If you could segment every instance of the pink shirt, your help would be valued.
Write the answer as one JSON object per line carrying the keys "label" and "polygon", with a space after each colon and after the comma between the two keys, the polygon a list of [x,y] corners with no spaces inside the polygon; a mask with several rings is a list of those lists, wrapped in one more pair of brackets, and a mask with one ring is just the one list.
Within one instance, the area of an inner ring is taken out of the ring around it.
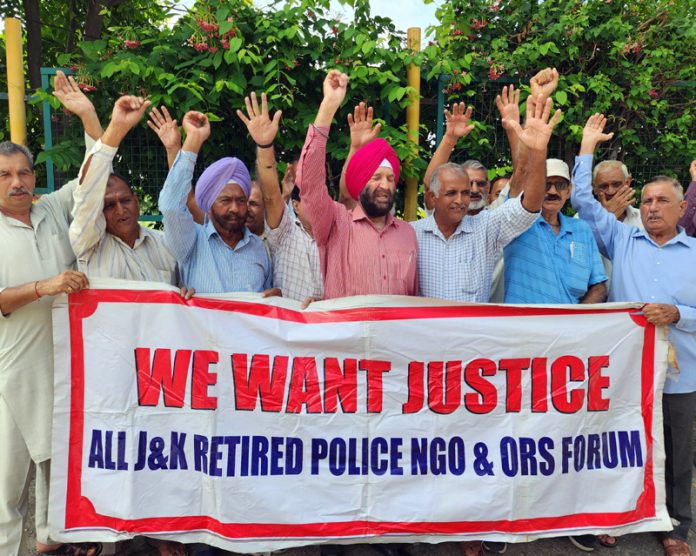
{"label": "pink shirt", "polygon": [[418,295],[417,268],[417,242],[415,233],[410,225],[389,215],[382,231],[378,230],[365,214],[360,204],[350,212],[343,205],[332,200],[325,185],[325,170],[326,148],[329,129],[310,125],[298,168],[297,183],[300,190],[302,206],[311,224],[314,237],[318,246],[326,299],[357,295],[381,294],[400,295]]}

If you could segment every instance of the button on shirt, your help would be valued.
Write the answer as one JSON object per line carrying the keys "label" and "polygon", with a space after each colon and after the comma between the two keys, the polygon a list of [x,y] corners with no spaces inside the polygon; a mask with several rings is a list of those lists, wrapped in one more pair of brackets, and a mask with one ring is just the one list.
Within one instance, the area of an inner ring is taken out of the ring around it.
{"label": "button on shirt", "polygon": [[417,269],[416,265],[417,245],[415,233],[410,225],[387,214],[384,229],[378,230],[366,215],[359,204],[351,211],[330,198],[325,183],[325,169],[326,147],[329,128],[316,127],[312,125],[309,129],[298,167],[297,180],[304,210],[311,224],[314,237],[318,246],[326,298],[373,294],[418,295]]}
{"label": "button on shirt", "polygon": [[516,197],[493,211],[483,211],[474,216],[465,216],[449,239],[445,239],[432,215],[413,224],[418,243],[418,276],[421,295],[443,299],[483,303],[488,302],[494,266],[501,253],[502,248],[532,225],[540,214],[527,211],[521,204],[521,197]]}
{"label": "button on shirt", "polygon": [[669,326],[669,339],[675,347],[677,360],[681,370],[669,368],[664,393],[688,393],[696,391],[696,273],[696,239],[688,237],[680,227],[676,236],[661,246],[654,242],[646,231],[624,224],[604,209],[592,195],[591,188],[592,155],[577,156],[574,171],[574,188],[571,198],[573,206],[579,213],[581,218],[589,223],[601,249],[613,261],[611,286],[608,300],[671,304],[676,306],[680,314],[680,321]]}
{"label": "button on shirt", "polygon": [[69,228],[70,243],[77,259],[78,269],[84,272],[90,277],[98,277],[145,281],[164,282],[175,286],[177,282],[176,261],[165,244],[164,236],[161,231],[140,227],[139,235],[132,248],[119,238],[106,232],[106,223],[104,215],[104,200],[108,179],[112,170],[111,163],[117,151],[115,147],[104,145],[98,140],[88,155],[92,157],[86,174],[81,169],[82,183],[75,188],[74,195],[73,220]]}
{"label": "button on shirt", "polygon": [[596,243],[588,225],[581,220],[570,218],[559,213],[560,231],[556,236],[553,229],[543,218],[539,218],[530,229],[515,239],[504,249],[505,271],[505,303],[577,304],[590,287],[607,280]]}
{"label": "button on shirt", "polygon": [[[0,395],[9,407],[13,418],[20,430],[34,461],[41,462],[51,457],[51,430],[53,403],[53,345],[51,312],[53,297],[45,296],[6,315],[0,314]],[[54,193],[42,196],[31,208],[31,227],[0,212],[0,245],[2,249],[0,260],[0,290],[53,277],[73,267],[75,258],[69,243],[67,233],[73,201],[73,191],[75,180]]]}
{"label": "button on shirt", "polygon": [[312,237],[305,231],[300,222],[295,216],[293,209],[285,205],[284,212],[277,228],[273,229],[266,227],[266,235],[273,262],[273,280],[274,286],[280,288],[284,297],[300,301],[304,301],[308,297],[323,298],[323,282],[320,268],[319,255],[316,243]]}
{"label": "button on shirt", "polygon": [[187,195],[191,188],[191,182],[197,155],[186,151],[180,151],[167,177],[159,198],[159,208],[163,215],[165,241],[178,263],[182,281],[187,287],[196,289],[197,293],[260,292],[271,287],[271,264],[262,240],[244,227],[244,236],[233,249],[224,242],[209,219],[202,226],[195,222],[186,205]]}

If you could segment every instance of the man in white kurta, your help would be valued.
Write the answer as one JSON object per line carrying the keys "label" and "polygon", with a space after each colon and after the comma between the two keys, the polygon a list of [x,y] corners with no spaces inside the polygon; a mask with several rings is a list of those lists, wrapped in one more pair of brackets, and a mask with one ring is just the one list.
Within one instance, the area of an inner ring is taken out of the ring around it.
{"label": "man in white kurta", "polygon": [[37,462],[37,538],[42,542],[48,542],[46,518],[48,487],[48,463],[51,453],[51,426],[53,403],[53,347],[51,313],[52,297],[62,292],[68,293],[78,291],[87,285],[86,276],[74,271],[65,271],[74,265],[74,257],[67,237],[74,181],[53,194],[45,195],[35,204],[31,203],[35,181],[31,160],[17,145],[6,142],[0,145],[0,243],[2,250],[0,261],[0,437],[2,445],[0,452],[0,555],[24,554],[22,518],[25,513],[31,462]]}

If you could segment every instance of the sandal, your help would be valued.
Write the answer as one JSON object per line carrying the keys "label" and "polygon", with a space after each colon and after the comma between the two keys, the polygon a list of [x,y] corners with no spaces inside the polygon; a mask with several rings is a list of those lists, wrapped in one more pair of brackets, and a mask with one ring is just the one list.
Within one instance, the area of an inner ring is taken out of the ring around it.
{"label": "sandal", "polygon": [[601,546],[609,548],[613,548],[617,546],[618,542],[618,538],[614,536],[605,534],[597,535],[597,540]]}
{"label": "sandal", "polygon": [[101,543],[95,542],[86,542],[82,543],[68,543],[60,545],[58,547],[42,552],[37,552],[42,556],[98,556],[101,554],[103,547]]}
{"label": "sandal", "polygon": [[662,543],[665,556],[692,556],[691,550],[687,542],[682,540],[667,537],[662,540]]}
{"label": "sandal", "polygon": [[461,551],[463,556],[485,556],[482,548],[481,541],[462,541],[460,544]]}

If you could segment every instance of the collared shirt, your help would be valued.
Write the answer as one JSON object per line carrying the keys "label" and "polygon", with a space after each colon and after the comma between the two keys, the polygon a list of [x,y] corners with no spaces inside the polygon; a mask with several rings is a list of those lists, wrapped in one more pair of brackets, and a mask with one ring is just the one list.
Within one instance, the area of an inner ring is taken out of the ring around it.
{"label": "collared shirt", "polygon": [[286,204],[278,228],[272,229],[267,227],[266,234],[273,261],[273,280],[274,286],[280,288],[284,297],[300,301],[304,301],[308,297],[323,298],[323,284],[320,266],[318,249],[315,241],[304,229],[299,220],[295,217],[293,209]]}
{"label": "collared shirt", "polygon": [[559,213],[560,230],[557,236],[551,227],[543,218],[539,218],[532,227],[514,240],[504,249],[505,267],[505,303],[575,304],[579,302],[590,287],[606,280],[597,245],[590,229],[583,221],[567,217]]}
{"label": "collared shirt", "polygon": [[675,348],[677,360],[682,371],[669,367],[664,393],[687,393],[696,391],[696,273],[696,239],[688,237],[681,227],[675,237],[661,246],[654,242],[646,231],[619,222],[612,213],[607,212],[593,196],[591,190],[592,155],[577,156],[574,171],[574,189],[570,199],[581,218],[589,223],[601,249],[613,261],[612,280],[609,296],[610,301],[638,301],[648,303],[662,303],[675,305],[680,312],[680,320],[669,326],[669,338]]}
{"label": "collared shirt", "polygon": [[474,216],[465,216],[451,236],[446,240],[432,215],[413,224],[418,242],[418,276],[421,295],[443,299],[483,303],[488,302],[491,286],[493,269],[503,247],[530,227],[540,214],[527,211],[521,204],[521,197],[516,197],[497,210],[483,211]]}
{"label": "collared shirt", "polygon": [[87,156],[91,156],[91,161],[80,185],[75,188],[74,195],[73,220],[69,228],[70,243],[77,259],[78,269],[91,277],[117,278],[130,280],[162,282],[177,285],[176,261],[165,244],[163,232],[140,227],[139,235],[132,248],[118,237],[106,232],[106,222],[103,212],[105,195],[108,179],[111,173],[111,163],[118,149],[105,145],[99,140]]}
{"label": "collared shirt", "polygon": [[[53,345],[51,308],[54,297],[46,296],[21,307],[10,314],[4,315],[0,312],[0,394],[9,407],[34,460],[38,462],[51,458],[51,430],[53,403]],[[43,195],[31,208],[31,227],[0,212],[0,243],[2,250],[0,261],[0,290],[53,277],[74,266],[75,259],[67,235],[73,199],[74,180],[54,193]]]}
{"label": "collared shirt", "polygon": [[325,183],[325,160],[328,129],[311,125],[309,129],[298,167],[297,182],[300,189],[303,207],[311,224],[314,237],[318,246],[326,298],[373,294],[418,295],[416,258],[417,254],[417,241],[412,227],[387,213],[384,229],[378,230],[364,212],[359,204],[351,211],[330,198]]}
{"label": "collared shirt", "polygon": [[202,225],[196,224],[186,205],[187,196],[190,190],[197,154],[180,151],[167,177],[159,198],[159,208],[163,215],[165,241],[178,263],[182,281],[187,287],[196,289],[197,293],[260,292],[271,287],[271,265],[262,240],[244,227],[243,237],[234,248],[224,242],[209,219]]}

